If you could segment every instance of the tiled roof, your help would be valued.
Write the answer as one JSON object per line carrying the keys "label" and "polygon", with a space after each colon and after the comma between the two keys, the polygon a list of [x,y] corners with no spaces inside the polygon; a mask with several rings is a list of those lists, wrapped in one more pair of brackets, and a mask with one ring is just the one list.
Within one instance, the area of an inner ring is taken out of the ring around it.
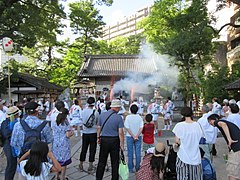
{"label": "tiled roof", "polygon": [[45,89],[43,88],[51,89],[59,91],[63,91],[63,88],[60,86],[53,83],[50,83],[47,79],[33,76],[34,75],[25,74],[21,73],[17,73],[19,74],[19,80],[21,80],[32,85],[33,86],[38,88],[36,89]]}
{"label": "tiled roof", "polygon": [[129,74],[130,73],[136,73],[149,74],[158,71],[153,59],[147,59],[141,56],[133,55],[90,55],[92,56],[87,56],[86,60],[83,64],[78,74],[79,77],[87,77],[108,76],[113,76],[111,75],[120,76],[124,76]]}
{"label": "tiled roof", "polygon": [[226,85],[225,88],[227,90],[236,90],[240,89],[240,79],[237,80],[232,83]]}

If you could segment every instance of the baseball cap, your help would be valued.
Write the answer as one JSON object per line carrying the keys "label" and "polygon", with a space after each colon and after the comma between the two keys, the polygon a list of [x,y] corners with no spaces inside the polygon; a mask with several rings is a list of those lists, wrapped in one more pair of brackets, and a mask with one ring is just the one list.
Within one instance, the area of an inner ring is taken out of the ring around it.
{"label": "baseball cap", "polygon": [[25,110],[29,110],[32,111],[37,109],[39,107],[37,106],[41,106],[35,102],[30,102],[25,105]]}

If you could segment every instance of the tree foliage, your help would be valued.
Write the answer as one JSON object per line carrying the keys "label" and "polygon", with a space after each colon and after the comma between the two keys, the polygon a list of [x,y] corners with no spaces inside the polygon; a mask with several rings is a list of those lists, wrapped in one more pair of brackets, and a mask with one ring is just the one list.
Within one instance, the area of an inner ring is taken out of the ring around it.
{"label": "tree foliage", "polygon": [[178,67],[182,76],[182,86],[185,91],[185,98],[190,99],[193,92],[192,91],[193,87],[199,86],[199,83],[196,72],[204,70],[204,65],[209,62],[210,58],[209,57],[213,51],[213,46],[211,42],[214,36],[213,31],[208,27],[211,22],[211,20],[208,15],[207,7],[206,7],[208,0],[197,0],[187,3],[185,1],[175,0],[156,0],[149,17],[144,20],[141,25],[143,28],[148,41],[153,44],[155,49],[158,53],[167,54],[173,57],[172,64]]}
{"label": "tree foliage", "polygon": [[83,0],[83,1],[72,3],[68,6],[70,6],[70,16],[69,14],[70,22],[70,27],[71,27],[74,34],[78,34],[79,36],[79,40],[83,42],[83,54],[85,54],[90,51],[88,49],[94,45],[94,40],[102,35],[102,26],[106,24],[102,21],[103,16],[99,15],[99,11],[95,8],[92,0]]}
{"label": "tree foliage", "polygon": [[0,0],[0,36],[3,37],[7,36],[12,38],[15,44],[17,44],[16,50],[20,50],[24,47],[32,47],[40,40],[47,42],[56,42],[56,34],[61,34],[60,28],[65,27],[61,23],[61,19],[65,18],[65,14],[63,10],[63,7],[59,4],[57,0],[48,0],[50,1],[37,0],[31,1],[33,0]]}

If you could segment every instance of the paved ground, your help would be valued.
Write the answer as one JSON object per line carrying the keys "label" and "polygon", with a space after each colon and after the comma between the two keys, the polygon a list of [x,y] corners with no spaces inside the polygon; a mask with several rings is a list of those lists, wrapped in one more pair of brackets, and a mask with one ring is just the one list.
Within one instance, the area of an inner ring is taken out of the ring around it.
{"label": "paved ground", "polygon": [[[72,141],[72,159],[73,163],[69,165],[67,169],[67,173],[66,173],[69,180],[94,180],[95,178],[95,170],[92,174],[88,174],[85,170],[85,172],[80,172],[78,168],[79,160],[81,145],[81,138],[79,137],[73,137],[71,141]],[[213,161],[214,165],[216,169],[218,180],[225,180],[227,179],[226,170],[226,165],[223,159],[223,154],[227,154],[227,147],[225,142],[223,138],[219,137],[216,144],[217,154]],[[170,131],[163,131],[162,136],[160,137],[156,137],[156,140],[159,141],[166,143],[166,140],[169,140],[171,144],[172,143],[174,142],[174,136],[172,132]],[[111,178],[111,168],[109,168],[110,170],[105,172],[104,177],[105,180],[110,180]],[[4,168],[5,162],[1,155],[0,160],[0,171]],[[97,165],[99,150],[99,145],[97,148],[96,160],[94,164],[96,168]],[[130,180],[135,180],[135,174],[130,174],[129,179]],[[4,174],[0,172],[0,180],[4,180]],[[88,166],[88,165],[87,161],[84,165],[84,169],[87,170]],[[160,127],[162,127],[163,122],[161,119],[159,122]],[[20,179],[18,175],[16,173],[15,180],[16,180]],[[51,174],[49,178],[50,179],[52,178],[54,174]],[[127,155],[127,153],[125,150],[125,154]],[[110,162],[107,163],[110,165]]]}

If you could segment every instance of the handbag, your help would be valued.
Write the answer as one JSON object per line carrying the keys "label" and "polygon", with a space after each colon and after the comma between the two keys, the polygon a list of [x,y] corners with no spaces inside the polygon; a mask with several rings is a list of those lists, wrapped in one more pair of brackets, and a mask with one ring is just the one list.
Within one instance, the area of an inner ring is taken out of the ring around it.
{"label": "handbag", "polygon": [[128,180],[129,176],[129,172],[127,164],[126,165],[124,154],[122,148],[120,151],[120,158],[119,171],[119,175],[122,179],[123,180]]}
{"label": "handbag", "polygon": [[205,135],[201,125],[199,124],[201,123],[198,123],[204,136],[202,137],[201,138],[199,142],[199,144],[206,144],[206,138],[204,137]]}

